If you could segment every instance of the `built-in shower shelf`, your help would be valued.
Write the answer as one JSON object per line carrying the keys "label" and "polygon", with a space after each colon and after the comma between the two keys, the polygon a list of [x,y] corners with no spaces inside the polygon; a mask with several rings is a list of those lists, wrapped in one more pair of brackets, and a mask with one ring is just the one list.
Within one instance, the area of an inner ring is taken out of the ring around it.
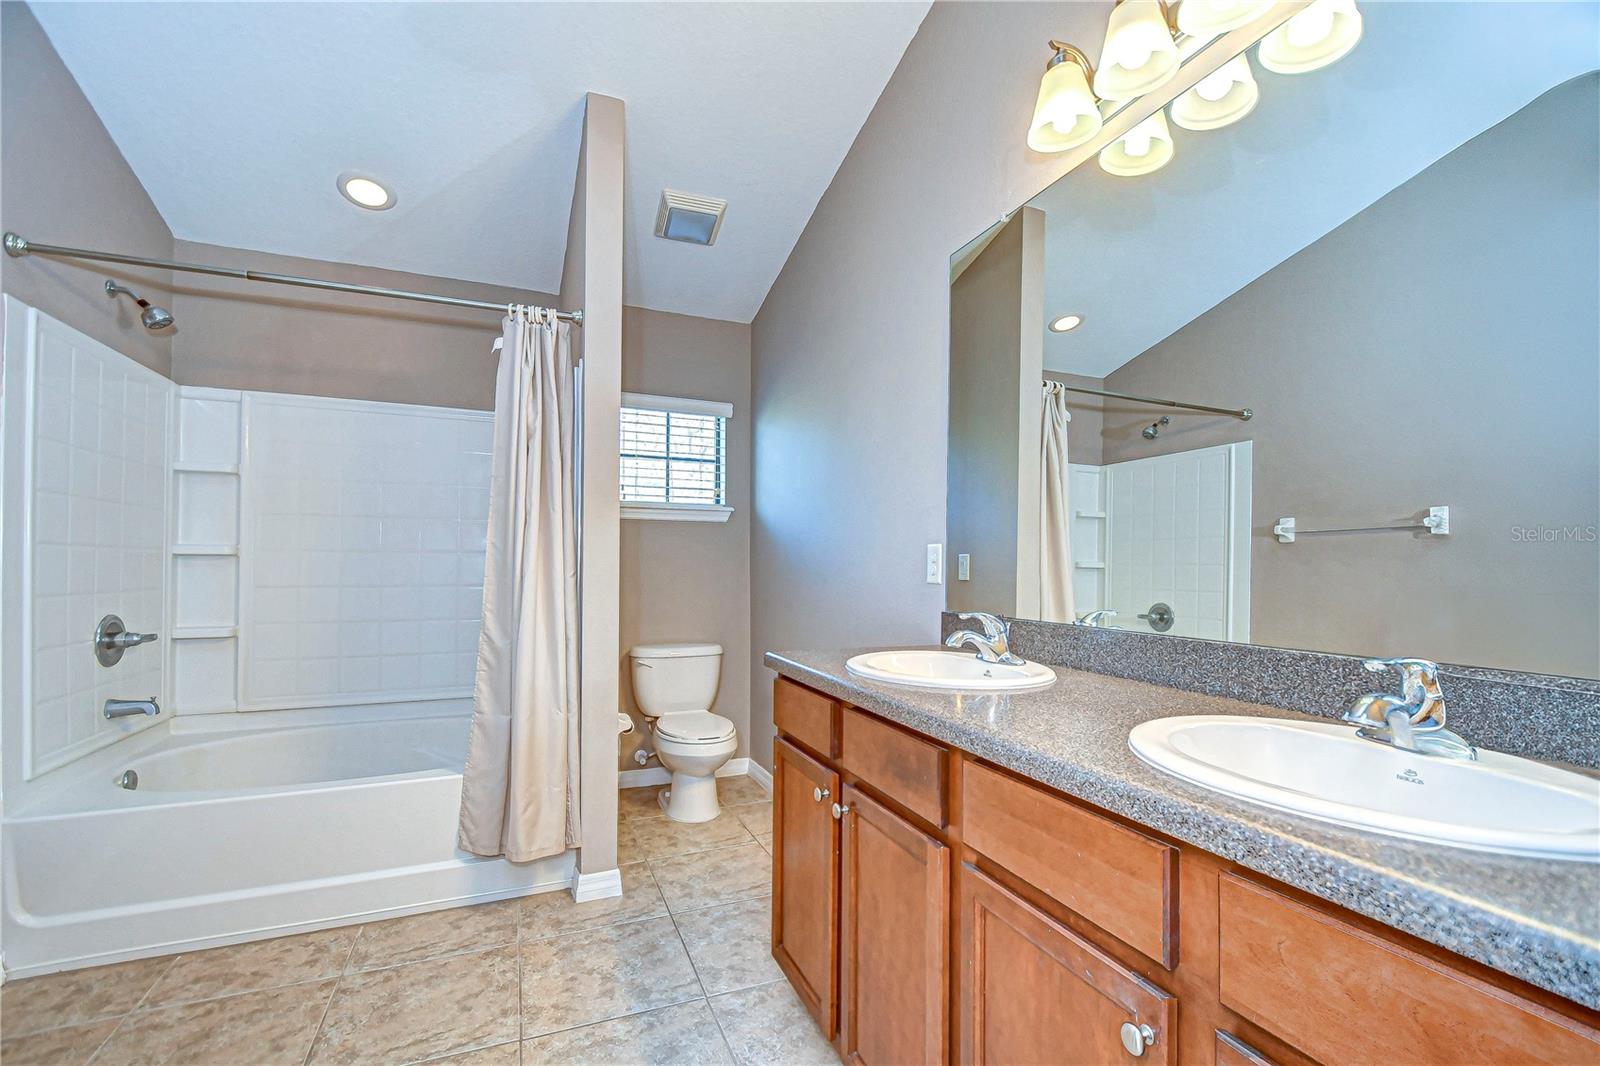
{"label": "built-in shower shelf", "polygon": [[175,544],[172,548],[172,554],[179,556],[236,556],[239,550],[237,544]]}
{"label": "built-in shower shelf", "polygon": [[173,464],[173,470],[178,473],[205,473],[238,475],[240,466],[236,463],[212,463],[188,461],[178,461]]}
{"label": "built-in shower shelf", "polygon": [[1074,562],[1074,567],[1078,569],[1095,570],[1104,570],[1107,565],[1103,562]]}
{"label": "built-in shower shelf", "polygon": [[238,632],[238,626],[190,626],[174,628],[171,632],[171,639],[176,640],[218,639],[237,637]]}
{"label": "built-in shower shelf", "polygon": [[1104,519],[1108,517],[1107,513],[1103,511],[1080,510],[1075,511],[1077,517],[1092,519]]}

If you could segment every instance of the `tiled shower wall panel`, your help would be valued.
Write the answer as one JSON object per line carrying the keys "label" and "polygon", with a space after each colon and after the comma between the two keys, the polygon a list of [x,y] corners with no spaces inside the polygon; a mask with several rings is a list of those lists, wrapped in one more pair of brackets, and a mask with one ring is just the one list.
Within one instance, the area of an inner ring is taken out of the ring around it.
{"label": "tiled shower wall panel", "polygon": [[465,696],[471,692],[480,624],[492,427],[489,413],[400,405],[246,393],[241,546],[241,707],[260,709]]}
{"label": "tiled shower wall panel", "polygon": [[119,614],[129,629],[167,634],[164,585],[168,434],[173,384],[134,361],[40,313],[28,348],[32,386],[26,413],[32,446],[28,517],[32,611],[30,634],[28,776],[36,776],[152,723],[150,719],[107,721],[101,711],[106,698],[165,697],[163,645],[133,647],[113,668],[99,666],[91,640],[101,616]]}

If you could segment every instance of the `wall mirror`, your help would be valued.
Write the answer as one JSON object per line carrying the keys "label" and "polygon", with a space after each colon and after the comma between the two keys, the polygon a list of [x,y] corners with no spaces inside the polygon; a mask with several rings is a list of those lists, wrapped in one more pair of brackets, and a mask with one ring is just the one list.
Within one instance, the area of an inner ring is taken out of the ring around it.
{"label": "wall mirror", "polygon": [[1593,12],[1563,4],[1364,4],[1364,34],[1349,55],[1312,73],[1276,74],[1261,65],[1258,46],[1239,54],[1257,93],[1248,115],[1220,129],[1183,129],[1170,106],[1131,154],[1160,165],[1138,175],[1113,173],[1092,157],[951,257],[948,608],[1347,654],[1415,655],[1456,664],[1600,678],[1600,330],[1600,91]]}

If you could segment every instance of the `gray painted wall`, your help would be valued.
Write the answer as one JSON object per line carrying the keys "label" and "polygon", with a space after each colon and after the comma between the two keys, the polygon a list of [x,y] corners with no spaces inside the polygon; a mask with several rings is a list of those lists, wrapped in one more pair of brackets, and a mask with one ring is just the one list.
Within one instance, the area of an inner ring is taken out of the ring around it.
{"label": "gray painted wall", "polygon": [[[924,546],[944,538],[950,254],[1063,173],[1070,161],[1028,152],[1024,141],[1050,36],[1077,41],[1092,53],[1101,39],[1109,4],[934,4],[822,199],[753,324],[754,488],[757,514],[752,532],[752,655],[771,649],[935,641],[946,589],[924,582]],[[752,674],[752,754],[771,764],[771,673],[758,663]]]}
{"label": "gray painted wall", "polygon": [[[1595,235],[1600,232],[1600,74],[1569,81],[1446,156],[1396,190],[1107,378],[1113,390],[1253,407],[1251,422],[1179,413],[1154,444],[1138,437],[1152,410],[1107,405],[1104,458],[1107,463],[1246,439],[1254,441],[1251,635],[1255,643],[1357,654],[1412,654],[1447,662],[1600,677],[1600,545],[1591,540],[1519,541],[1514,527],[1600,526],[1600,271]],[[1451,535],[1391,533],[1320,537],[1282,546],[1270,534],[1278,515],[1295,515],[1302,528],[1407,523],[1436,503],[1451,506]]]}
{"label": "gray painted wall", "polygon": [[[682,641],[712,641],[724,647],[721,684],[713,710],[731,719],[739,730],[739,757],[750,754],[749,694],[750,690],[750,326],[630,307],[623,317],[623,387],[624,391],[730,402],[735,412],[727,427],[727,492],[734,513],[726,523],[626,520],[621,522],[621,647],[624,654],[634,644]],[[649,737],[641,731],[623,739],[621,769],[638,769],[630,756],[638,748],[650,749]],[[624,705],[641,722],[631,695],[631,662],[622,662]]]}
{"label": "gray painted wall", "polygon": [[[0,226],[37,242],[118,251],[151,258],[171,259],[173,235],[26,5],[19,2],[0,3]],[[139,324],[138,308],[126,297],[111,300],[102,289],[108,276],[130,286],[152,302],[169,307],[171,271],[36,258],[15,259],[0,255],[0,289],[163,374],[171,374],[172,338],[148,331]]]}

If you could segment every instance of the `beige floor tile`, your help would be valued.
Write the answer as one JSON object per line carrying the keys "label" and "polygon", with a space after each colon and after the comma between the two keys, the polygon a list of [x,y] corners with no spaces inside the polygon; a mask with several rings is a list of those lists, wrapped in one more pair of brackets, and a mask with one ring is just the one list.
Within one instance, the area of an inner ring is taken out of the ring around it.
{"label": "beige floor tile", "polygon": [[733,1061],[710,1009],[701,1000],[539,1037],[523,1043],[522,1063],[558,1066],[613,1066],[617,1064],[687,1064],[724,1064],[732,1066]]}
{"label": "beige floor tile", "polygon": [[665,785],[650,786],[621,789],[618,795],[619,816],[624,820],[641,816],[652,817],[661,815],[662,809],[660,805],[659,797]]}
{"label": "beige floor tile", "polygon": [[731,809],[725,809],[718,817],[708,822],[694,823],[677,822],[663,817],[653,818],[641,817],[625,820],[619,824],[619,861],[630,862],[701,852],[753,842],[753,838]]}
{"label": "beige floor tile", "polygon": [[362,928],[349,964],[350,971],[367,970],[512,943],[516,940],[521,900],[509,900],[451,908],[368,924]]}
{"label": "beige floor tile", "polygon": [[748,845],[650,861],[650,867],[670,911],[675,913],[770,894],[771,856],[752,840]]}
{"label": "beige floor tile", "polygon": [[575,904],[569,891],[544,892],[521,900],[521,935],[523,940],[532,940],[591,928],[620,924],[665,915],[667,911],[659,890],[645,863],[640,862],[621,866],[623,896]]}
{"label": "beige floor tile", "polygon": [[518,1066],[521,1060],[520,1043],[513,1041],[427,1061],[438,1066]]}
{"label": "beige floor tile", "polygon": [[773,855],[774,841],[774,835],[771,831],[766,833],[757,834],[755,839],[769,855]]}
{"label": "beige floor tile", "polygon": [[144,1007],[165,1006],[340,976],[360,928],[352,926],[180,955],[155,984],[143,1003]]}
{"label": "beige floor tile", "polygon": [[728,808],[752,834],[757,836],[772,832],[772,803],[767,801]]}
{"label": "beige floor tile", "polygon": [[710,995],[746,988],[780,979],[784,976],[771,956],[770,896],[692,911],[675,916],[675,921],[705,992]]}
{"label": "beige floor tile", "polygon": [[535,1036],[699,998],[703,993],[671,919],[664,917],[529,942],[522,946],[522,1005],[524,1038]]}
{"label": "beige floor tile", "polygon": [[518,961],[515,947],[504,947],[478,953],[454,956],[345,976],[336,990],[309,1061],[315,1063],[401,1063],[439,1057],[454,1051],[490,1046],[518,1038]]}
{"label": "beige floor tile", "polygon": [[835,1066],[839,1061],[831,1046],[823,1038],[786,980],[712,997],[709,1002],[739,1066]]}
{"label": "beige floor tile", "polygon": [[4,1020],[4,1032],[8,1038],[43,1030],[123,1014],[137,1006],[145,994],[172,963],[172,956],[165,956],[6,982],[0,989],[0,1015]]}
{"label": "beige floor tile", "polygon": [[747,775],[717,778],[719,802],[726,806],[732,806],[766,802],[770,801],[771,795],[764,787]]}
{"label": "beige floor tile", "polygon": [[97,1066],[131,1066],[137,1064],[215,1066],[226,1063],[247,1063],[258,1066],[281,1063],[294,1066],[304,1061],[336,982],[331,980],[140,1012],[127,1016],[94,1058]]}
{"label": "beige floor tile", "polygon": [[121,1019],[114,1018],[84,1025],[53,1029],[27,1036],[0,1040],[0,1061],[7,1066],[80,1066],[88,1060],[117,1026]]}

